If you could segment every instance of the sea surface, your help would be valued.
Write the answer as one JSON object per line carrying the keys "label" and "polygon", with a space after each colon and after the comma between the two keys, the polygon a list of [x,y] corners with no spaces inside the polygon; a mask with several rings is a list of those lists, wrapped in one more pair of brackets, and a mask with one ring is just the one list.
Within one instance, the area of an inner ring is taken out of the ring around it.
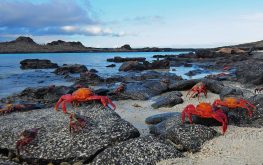
{"label": "sea surface", "polygon": [[[160,54],[175,54],[188,53],[186,52],[115,52],[113,53],[46,53],[24,54],[0,54],[0,98],[19,92],[28,87],[37,87],[51,85],[71,85],[73,82],[67,82],[63,77],[53,74],[54,69],[40,69],[20,70],[20,61],[26,59],[48,59],[55,63],[59,65],[68,64],[81,64],[86,65],[88,69],[96,69],[99,75],[103,77],[108,77],[112,75],[119,74],[124,74],[123,72],[119,72],[118,69],[122,63],[115,63],[117,67],[111,68],[107,68],[106,66],[113,63],[105,61],[108,58],[112,58],[116,56],[125,57],[146,57],[147,60],[150,61],[154,60],[153,55]],[[176,71],[172,71],[173,68],[167,71],[181,76],[186,79],[189,79],[189,77],[184,74],[190,71],[199,68],[193,64],[193,67],[175,67]],[[199,78],[200,78],[212,73],[209,71],[204,74],[197,75],[190,78]]]}

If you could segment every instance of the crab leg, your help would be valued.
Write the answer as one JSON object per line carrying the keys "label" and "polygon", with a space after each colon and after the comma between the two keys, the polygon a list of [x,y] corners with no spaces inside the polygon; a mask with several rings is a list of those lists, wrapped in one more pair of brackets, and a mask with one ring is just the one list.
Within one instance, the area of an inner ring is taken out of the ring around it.
{"label": "crab leg", "polygon": [[221,123],[222,123],[222,128],[223,134],[226,132],[227,128],[227,119],[226,115],[222,112],[221,111],[217,111],[213,116],[213,118]]}
{"label": "crab leg", "polygon": [[100,100],[100,101],[103,105],[105,108],[109,103],[113,108],[114,111],[116,108],[115,104],[106,96],[100,96],[94,95],[92,96],[91,96],[85,99],[85,101],[96,100]]}
{"label": "crab leg", "polygon": [[189,105],[183,110],[182,115],[182,120],[183,124],[185,120],[185,116],[186,114],[188,118],[190,123],[192,124],[193,123],[191,113],[191,111],[195,110],[195,109],[194,105]]}

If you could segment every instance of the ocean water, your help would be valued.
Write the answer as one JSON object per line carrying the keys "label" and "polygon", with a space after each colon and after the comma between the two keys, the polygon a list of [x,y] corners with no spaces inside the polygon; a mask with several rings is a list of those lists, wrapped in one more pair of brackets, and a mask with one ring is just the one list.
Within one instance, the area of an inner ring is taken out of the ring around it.
{"label": "ocean water", "polygon": [[[37,87],[51,85],[71,85],[73,82],[67,82],[63,77],[53,74],[54,69],[40,69],[20,70],[20,61],[26,59],[48,59],[55,63],[58,63],[58,65],[69,64],[81,64],[86,65],[88,69],[96,69],[99,75],[103,77],[108,77],[112,75],[119,74],[123,74],[117,70],[120,67],[121,63],[115,63],[117,67],[111,68],[107,68],[106,66],[113,63],[105,61],[108,58],[112,58],[116,56],[127,57],[145,57],[149,61],[155,60],[151,56],[158,54],[176,54],[187,53],[185,52],[119,52],[113,53],[47,53],[25,54],[0,54],[0,98],[19,92],[28,87]],[[184,74],[191,70],[197,69],[197,66],[193,65],[193,67],[176,67],[176,71],[172,71],[172,69],[168,72],[174,73],[181,76],[186,79],[189,79],[189,77]],[[211,72],[206,72],[208,73],[197,75],[191,78],[198,78],[206,76],[207,74],[211,74]]]}

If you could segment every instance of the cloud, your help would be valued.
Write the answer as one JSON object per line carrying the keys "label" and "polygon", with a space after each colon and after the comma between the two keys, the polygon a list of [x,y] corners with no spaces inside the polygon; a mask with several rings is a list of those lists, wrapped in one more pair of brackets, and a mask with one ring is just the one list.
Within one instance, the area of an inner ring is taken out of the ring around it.
{"label": "cloud", "polygon": [[105,23],[108,24],[124,24],[122,23],[128,24],[126,23],[131,24],[142,25],[157,24],[155,23],[160,24],[166,23],[165,22],[165,21],[164,17],[156,15],[157,16],[140,16],[128,18],[126,18],[119,20],[115,20],[107,22]]}
{"label": "cloud", "polygon": [[92,19],[89,15],[89,9],[84,10],[82,7],[75,2],[71,0],[64,0],[66,1],[58,0],[53,2],[49,1],[43,3],[35,4],[31,2],[15,1],[9,1],[3,0],[0,4],[0,14],[1,18],[0,22],[0,26],[6,26],[10,28],[15,27],[25,27],[36,28],[50,26],[50,25],[55,26],[59,26],[73,24],[93,24],[98,22]]}
{"label": "cloud", "polygon": [[263,21],[263,13],[262,12],[258,12],[256,13],[252,13],[244,15],[243,14],[240,18],[247,21],[259,21],[257,22]]}
{"label": "cloud", "polygon": [[124,36],[127,34],[123,32],[117,32],[119,33],[114,32],[109,28],[102,28],[101,26],[97,25],[90,25],[88,26],[65,26],[61,27],[62,32],[64,32],[64,34],[73,34],[93,36],[108,36],[119,37]]}
{"label": "cloud", "polygon": [[89,36],[121,36],[122,33],[114,32],[108,28],[102,27],[101,21],[91,17],[92,13],[92,10],[88,0],[85,1],[84,7],[77,3],[77,1],[69,0],[65,0],[47,1],[40,3],[34,3],[27,1],[13,1],[1,0],[0,5],[0,34],[3,35],[13,34],[28,35],[76,35],[74,34]]}

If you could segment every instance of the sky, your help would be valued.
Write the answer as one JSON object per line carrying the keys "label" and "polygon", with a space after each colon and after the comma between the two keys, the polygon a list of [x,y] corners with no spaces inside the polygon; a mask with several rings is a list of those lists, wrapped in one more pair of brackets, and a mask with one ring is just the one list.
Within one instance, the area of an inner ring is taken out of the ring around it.
{"label": "sky", "polygon": [[184,48],[215,47],[263,40],[263,12],[262,8],[263,4],[263,0],[0,0],[0,41],[10,41],[21,35],[31,37],[37,42],[43,44],[56,40],[75,41],[81,41],[85,46],[92,47],[119,47],[125,44],[130,44],[133,48],[150,47],[161,47]]}

